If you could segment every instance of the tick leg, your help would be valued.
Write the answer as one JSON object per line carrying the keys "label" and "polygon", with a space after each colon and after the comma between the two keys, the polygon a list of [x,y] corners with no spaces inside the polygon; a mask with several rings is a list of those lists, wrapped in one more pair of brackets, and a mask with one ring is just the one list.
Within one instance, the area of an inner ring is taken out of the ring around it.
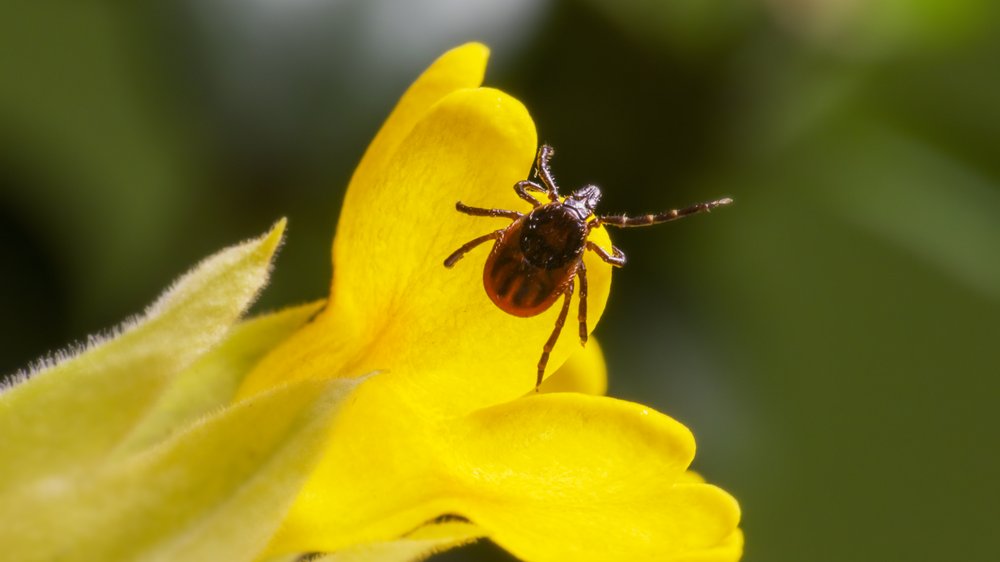
{"label": "tick leg", "polygon": [[459,201],[456,204],[456,210],[462,213],[474,216],[501,217],[508,218],[514,220],[521,218],[523,214],[516,211],[500,209],[488,209],[468,206]]}
{"label": "tick leg", "polygon": [[579,333],[581,345],[586,345],[588,340],[587,321],[587,300],[588,288],[586,270],[585,265],[581,259],[576,273],[580,281],[578,322],[579,320]]}
{"label": "tick leg", "polygon": [[588,240],[586,243],[586,249],[593,251],[604,261],[616,267],[623,267],[626,263],[626,257],[622,251],[615,246],[612,246],[613,256],[601,247],[592,241]]}
{"label": "tick leg", "polygon": [[444,266],[450,268],[462,258],[467,253],[476,247],[485,242],[501,237],[505,229],[501,229],[476,238],[465,244],[446,258],[444,261]]}
{"label": "tick leg", "polygon": [[554,330],[545,344],[543,350],[538,366],[537,378],[535,391],[538,392],[538,388],[542,382],[546,366],[551,352],[565,323],[569,308],[570,302],[574,289],[574,283],[571,278],[564,293],[564,302],[555,324]]}
{"label": "tick leg", "polygon": [[550,169],[549,162],[554,153],[554,149],[548,145],[542,145],[539,149],[536,158],[536,176],[539,177],[547,188],[546,193],[548,194],[551,201],[558,201],[558,189]]}
{"label": "tick leg", "polygon": [[703,212],[708,212],[718,207],[733,203],[731,198],[724,198],[718,200],[697,204],[684,208],[671,210],[655,214],[650,214],[634,217],[622,215],[618,216],[599,216],[597,220],[602,224],[620,227],[639,227],[668,222]]}
{"label": "tick leg", "polygon": [[529,192],[529,190],[541,193],[548,193],[547,189],[540,185],[530,180],[525,180],[517,182],[514,186],[514,189],[521,198],[531,203],[533,207],[537,207],[542,204]]}

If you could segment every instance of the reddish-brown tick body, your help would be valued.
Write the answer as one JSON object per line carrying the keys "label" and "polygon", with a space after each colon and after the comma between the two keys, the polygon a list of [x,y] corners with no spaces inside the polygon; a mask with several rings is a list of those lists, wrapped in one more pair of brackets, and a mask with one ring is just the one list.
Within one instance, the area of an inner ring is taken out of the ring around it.
{"label": "reddish-brown tick body", "polygon": [[535,316],[548,309],[565,291],[567,286],[577,272],[589,229],[584,221],[580,219],[575,211],[559,202],[554,202],[537,207],[529,214],[515,220],[496,241],[485,265],[483,279],[486,293],[499,308],[512,315],[522,317]]}
{"label": "reddish-brown tick body", "polygon": [[[646,226],[674,220],[733,202],[727,198],[660,213],[633,217],[623,216],[596,216],[594,212],[601,196],[598,186],[588,185],[561,199],[549,167],[549,160],[554,152],[550,146],[542,145],[537,154],[535,174],[542,181],[542,185],[530,180],[517,182],[514,187],[520,197],[532,204],[533,210],[526,215],[512,210],[469,207],[458,201],[455,208],[460,212],[474,216],[511,218],[512,223],[506,227],[476,238],[465,244],[445,259],[444,265],[450,268],[475,247],[492,240],[494,245],[484,267],[483,282],[487,295],[503,311],[518,317],[531,317],[546,311],[562,296],[564,300],[552,334],[544,345],[537,372],[536,391],[541,383],[549,356],[564,325],[575,286],[574,278],[579,280],[579,334],[582,345],[587,342],[587,279],[583,256],[586,250],[594,251],[601,259],[615,267],[625,265],[625,255],[615,246],[610,253],[587,239],[590,231],[603,225],[623,227]],[[530,192],[546,194],[551,202],[542,204]]]}

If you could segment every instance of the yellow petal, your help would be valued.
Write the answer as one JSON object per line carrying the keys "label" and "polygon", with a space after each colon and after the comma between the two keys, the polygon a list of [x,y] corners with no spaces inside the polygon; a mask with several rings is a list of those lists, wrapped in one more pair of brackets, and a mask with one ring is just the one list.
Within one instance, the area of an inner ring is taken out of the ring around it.
{"label": "yellow petal", "polygon": [[[398,537],[439,515],[451,512],[468,518],[504,548],[528,560],[609,560],[664,559],[698,554],[719,547],[735,531],[740,513],[734,499],[714,486],[692,482],[685,472],[695,452],[690,432],[674,420],[640,405],[601,397],[566,393],[533,395],[458,418],[433,420],[404,409],[368,412],[371,426],[338,432],[326,456],[308,482],[271,547],[271,552],[328,551]],[[346,410],[366,401],[362,396],[378,376],[359,388]]]}
{"label": "yellow petal", "polygon": [[[355,376],[375,370],[388,371],[371,384],[393,387],[395,397],[443,414],[456,414],[515,398],[533,389],[540,349],[554,328],[558,305],[533,318],[516,318],[495,307],[483,290],[482,273],[488,246],[472,252],[452,269],[444,268],[443,259],[466,241],[509,224],[508,220],[472,217],[456,213],[454,206],[459,199],[471,205],[527,210],[529,205],[518,198],[511,186],[528,175],[536,149],[534,125],[521,103],[498,90],[484,88],[456,91],[434,105],[367,184],[353,184],[338,227],[336,280],[328,309],[260,363],[243,388],[243,395],[290,380],[313,377]],[[589,252],[585,258],[589,280],[589,329],[600,319],[610,287],[610,266]],[[558,367],[579,344],[572,320],[553,351],[549,372]],[[596,229],[590,238],[607,248],[610,244],[604,229]]]}
{"label": "yellow petal", "polygon": [[570,394],[553,394],[527,398],[477,412],[459,427],[463,435],[453,443],[456,459],[449,464],[463,468],[465,505],[458,512],[489,531],[490,538],[518,557],[534,561],[567,560],[605,562],[616,560],[677,560],[719,547],[735,530],[739,517],[738,505],[728,494],[711,485],[678,482],[694,454],[694,442],[688,430],[672,419],[640,405],[604,398]]}
{"label": "yellow petal", "polygon": [[448,51],[440,57],[408,88],[367,149],[352,178],[345,200],[344,209],[357,208],[358,204],[352,201],[362,189],[352,187],[367,185],[384,166],[398,146],[431,106],[452,92],[462,89],[478,87],[482,82],[489,54],[488,48],[478,43],[469,43]]}
{"label": "yellow petal", "polygon": [[705,478],[701,474],[690,470],[685,472],[679,480],[679,482],[688,483],[702,483],[706,482]]}
{"label": "yellow petal", "polygon": [[559,369],[543,382],[539,390],[543,393],[564,392],[576,392],[594,395],[604,395],[607,391],[607,371],[602,351],[595,338],[591,337],[585,347],[573,353]]}
{"label": "yellow petal", "polygon": [[740,560],[743,554],[744,536],[741,529],[737,529],[732,533],[718,545],[712,548],[692,552],[676,559],[676,562],[734,562]]}
{"label": "yellow petal", "polygon": [[436,458],[441,446],[442,420],[429,418],[402,400],[375,400],[372,395],[384,397],[384,388],[373,384],[392,373],[380,373],[359,387],[339,415],[330,434],[326,450],[287,516],[283,525],[269,547],[269,552],[275,554],[303,552],[333,552],[360,545],[394,540],[446,513],[453,513],[441,495],[443,483],[437,475]]}
{"label": "yellow petal", "polygon": [[[726,562],[739,560],[743,552],[744,536],[742,530],[737,528],[725,539],[718,545],[712,548],[692,552],[677,560],[687,562]],[[705,478],[700,474],[694,471],[688,470],[678,479],[678,483],[705,483]]]}

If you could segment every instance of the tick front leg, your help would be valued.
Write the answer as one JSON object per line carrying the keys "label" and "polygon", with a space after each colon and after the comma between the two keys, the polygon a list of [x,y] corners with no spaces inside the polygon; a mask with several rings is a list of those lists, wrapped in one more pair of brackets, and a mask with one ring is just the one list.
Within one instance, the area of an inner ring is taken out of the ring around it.
{"label": "tick front leg", "polygon": [[579,334],[581,345],[586,345],[588,340],[587,319],[587,303],[588,287],[585,263],[581,260],[577,271],[577,275],[580,282],[578,322],[579,320]]}
{"label": "tick front leg", "polygon": [[571,278],[564,293],[564,302],[555,324],[554,330],[543,347],[543,351],[538,366],[536,386],[535,391],[538,392],[539,387],[542,382],[546,366],[551,352],[565,323],[569,308],[570,302],[574,289],[574,283]]}
{"label": "tick front leg", "polygon": [[456,204],[456,210],[462,213],[474,216],[499,217],[508,218],[514,220],[521,218],[523,214],[516,211],[500,209],[488,209],[468,206],[459,201]]}
{"label": "tick front leg", "polygon": [[586,244],[587,249],[593,251],[604,261],[616,267],[623,267],[626,263],[626,257],[622,251],[615,246],[612,246],[613,256],[601,247],[592,241],[588,240]]}
{"label": "tick front leg", "polygon": [[546,188],[530,180],[518,181],[514,186],[514,188],[519,197],[532,204],[533,207],[539,207],[541,204],[528,190],[543,193],[548,193]]}
{"label": "tick front leg", "polygon": [[730,198],[725,198],[717,200],[693,205],[685,208],[669,210],[659,213],[631,217],[623,215],[617,216],[601,216],[597,218],[599,222],[606,225],[620,227],[637,227],[646,226],[668,222],[696,214],[711,211],[718,207],[728,205],[734,201]]}
{"label": "tick front leg", "polygon": [[539,177],[547,188],[546,192],[549,196],[550,200],[554,202],[558,200],[558,189],[550,169],[549,162],[554,153],[554,149],[548,145],[542,145],[539,149],[536,158],[536,176]]}
{"label": "tick front leg", "polygon": [[501,237],[505,229],[501,229],[491,233],[478,237],[465,244],[446,258],[444,261],[444,266],[450,268],[462,258],[467,253],[481,244]]}

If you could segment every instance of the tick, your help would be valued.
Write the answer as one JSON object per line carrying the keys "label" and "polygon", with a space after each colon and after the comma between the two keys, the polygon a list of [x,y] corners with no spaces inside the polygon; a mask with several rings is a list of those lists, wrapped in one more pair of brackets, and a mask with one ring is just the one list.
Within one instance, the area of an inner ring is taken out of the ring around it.
{"label": "tick", "polygon": [[[623,267],[627,261],[624,253],[614,246],[608,251],[588,239],[590,231],[601,226],[632,227],[647,226],[671,221],[730,204],[733,199],[726,198],[659,213],[632,217],[624,215],[596,215],[595,210],[602,194],[598,186],[588,185],[561,199],[548,163],[555,152],[549,145],[542,145],[537,153],[534,177],[541,180],[541,185],[532,179],[517,182],[513,188],[518,195],[534,207],[528,214],[511,210],[470,207],[459,201],[455,206],[459,212],[474,216],[507,218],[513,221],[508,226],[476,238],[463,245],[444,260],[444,265],[450,269],[471,250],[484,243],[493,241],[493,247],[485,264],[483,276],[485,291],[494,304],[507,313],[520,317],[531,317],[546,311],[562,296],[563,302],[554,329],[544,346],[537,368],[536,392],[541,383],[549,356],[565,323],[575,286],[575,279],[579,279],[579,337],[583,346],[587,341],[587,276],[583,256],[586,250],[594,252],[604,261],[615,267]],[[535,197],[535,193],[546,196],[549,201],[543,204]]]}

